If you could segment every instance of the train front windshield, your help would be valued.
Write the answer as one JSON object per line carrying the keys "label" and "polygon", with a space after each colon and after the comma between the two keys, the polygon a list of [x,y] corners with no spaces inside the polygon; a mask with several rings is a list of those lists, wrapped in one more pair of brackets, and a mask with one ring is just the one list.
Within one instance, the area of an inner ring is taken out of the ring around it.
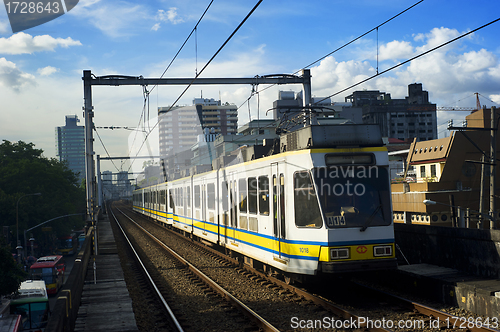
{"label": "train front windshield", "polygon": [[390,202],[390,193],[388,171],[387,167],[369,166],[335,166],[316,168],[312,170],[318,198],[326,225],[330,228],[344,228],[359,227],[363,232],[367,227],[391,225],[392,220]]}

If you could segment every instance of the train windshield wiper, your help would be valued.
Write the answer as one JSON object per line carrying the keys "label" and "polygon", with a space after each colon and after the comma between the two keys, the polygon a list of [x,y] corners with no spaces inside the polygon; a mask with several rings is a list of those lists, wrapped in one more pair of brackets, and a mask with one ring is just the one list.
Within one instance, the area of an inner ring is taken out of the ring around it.
{"label": "train windshield wiper", "polygon": [[366,230],[373,220],[375,216],[382,207],[382,204],[379,204],[375,210],[373,212],[367,219],[363,226],[361,227],[360,231],[362,232]]}
{"label": "train windshield wiper", "polygon": [[[380,191],[378,196],[379,198],[379,204],[368,218],[362,227],[361,226],[360,232],[364,232],[366,230],[373,220],[375,216],[383,206],[380,193]],[[382,218],[383,216],[383,210],[382,212]]]}

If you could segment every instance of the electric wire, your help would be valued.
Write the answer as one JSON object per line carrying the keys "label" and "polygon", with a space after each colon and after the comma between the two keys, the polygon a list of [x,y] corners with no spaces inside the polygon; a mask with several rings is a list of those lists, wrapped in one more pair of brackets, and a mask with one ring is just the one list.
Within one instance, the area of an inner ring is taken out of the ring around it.
{"label": "electric wire", "polygon": [[[100,136],[96,128],[94,126],[94,131],[95,131],[101,144],[105,151],[108,157],[111,158],[110,154],[109,153]],[[114,160],[110,159],[113,165],[117,171],[117,172],[121,172],[120,171],[113,161]]]}
{"label": "electric wire", "polygon": [[363,83],[385,73],[386,73],[399,67],[414,60],[432,52],[451,43],[464,37],[488,26],[500,20],[499,18],[494,20],[475,29],[470,31],[450,40],[422,53],[411,58],[401,63],[387,69],[374,75],[355,84],[336,93],[322,99],[314,103],[315,104],[332,97],[352,88],[353,87]]}
{"label": "electric wire", "polygon": [[349,90],[372,79],[384,74],[417,59],[434,51],[456,41],[469,35],[486,27],[499,21],[500,21],[500,17],[475,29],[461,35],[448,41],[426,51],[395,65],[387,69],[369,77],[360,81],[329,96],[315,102],[315,104],[337,95],[341,93]]}
{"label": "electric wire", "polygon": [[[166,112],[169,112],[174,106],[187,91],[193,83],[201,74],[215,58],[227,44],[253,13],[258,7],[262,2],[264,0],[259,0],[257,3],[236,28],[226,40],[219,48],[200,71],[193,79],[190,83],[174,102],[172,104]],[[149,136],[159,123],[158,119],[155,124],[151,130],[147,133],[140,147],[137,152],[136,156],[138,155],[147,140]],[[132,167],[134,160],[132,160],[129,169]],[[169,67],[163,72],[165,73]]]}
{"label": "electric wire", "polygon": [[[365,82],[388,72],[397,68],[414,60],[432,52],[455,41],[465,37],[496,22],[500,20],[499,18],[468,32],[453,39],[449,41],[435,47],[431,49],[394,66],[387,69],[359,82],[344,89],[325,98],[320,100],[315,103],[316,104],[328,98],[330,98],[354,87]],[[177,102],[187,90],[192,83],[192,81],[190,85],[184,91],[180,97],[175,101]],[[326,56],[308,65],[310,66],[325,58]],[[252,96],[250,96],[238,109],[248,101]],[[219,50],[210,61],[217,55],[220,50]],[[270,87],[270,86],[260,91],[261,92]],[[423,1],[423,0],[412,6],[412,7],[419,3]],[[389,20],[383,23],[385,24],[391,20]],[[336,51],[329,53],[330,55]],[[207,67],[205,66],[202,71]],[[394,17],[396,17],[401,14],[399,14]],[[193,79],[193,83],[196,78]],[[159,123],[157,122],[155,126]],[[170,110],[172,106],[171,105]]]}
{"label": "electric wire", "polygon": [[[425,0],[421,0],[388,19],[382,23],[360,35],[327,54],[323,56],[311,63],[305,66],[291,74],[292,75],[298,74],[302,69],[306,69],[314,65],[323,60],[329,56],[341,50],[346,47],[362,38],[372,32],[376,30],[377,32],[377,44],[378,42],[378,29],[408,11],[424,1]],[[261,92],[270,88],[277,84],[272,84],[261,90]],[[378,45],[377,47],[377,53],[378,51]],[[378,67],[377,70],[378,73]]]}
{"label": "electric wire", "polygon": [[[211,0],[209,4],[199,19],[195,26],[191,31],[190,33],[181,46],[175,55],[166,68],[161,75],[160,78],[164,78],[163,77],[176,59],[177,57],[193,34],[197,29],[198,26],[211,6],[214,1],[215,0]],[[157,86],[155,84],[149,92],[151,93]]]}
{"label": "electric wire", "polygon": [[[345,44],[322,57],[306,66],[304,68],[310,67],[324,59],[329,56],[335,53],[353,43],[358,40],[375,30],[378,32],[378,29],[416,6],[425,0],[420,0],[411,6],[402,11],[388,19],[382,23]],[[171,110],[172,108],[182,96],[189,88],[196,79],[206,67],[213,59],[229,40],[239,28],[239,26],[212,58],[199,73],[197,72],[194,79],[170,107],[167,112]],[[254,96],[253,92],[237,109],[238,111],[247,102],[249,106],[249,100]],[[256,8],[263,1],[259,1],[252,11],[249,13],[245,19],[240,25],[241,26],[244,22],[252,13]],[[161,77],[163,77],[167,70],[168,70],[180,51],[179,50],[172,61],[168,66],[163,73]],[[181,48],[182,49],[195,30],[199,23],[199,21],[184,43]],[[259,91],[260,92],[264,91],[277,84],[272,84]],[[203,17],[211,4],[211,2],[202,16]],[[292,74],[292,76],[296,74],[301,71],[299,70]],[[157,86],[155,84],[150,92]],[[158,121],[153,128],[154,129],[158,123]],[[149,135],[148,133],[145,139],[146,140]],[[139,152],[142,148],[142,144],[139,150]]]}

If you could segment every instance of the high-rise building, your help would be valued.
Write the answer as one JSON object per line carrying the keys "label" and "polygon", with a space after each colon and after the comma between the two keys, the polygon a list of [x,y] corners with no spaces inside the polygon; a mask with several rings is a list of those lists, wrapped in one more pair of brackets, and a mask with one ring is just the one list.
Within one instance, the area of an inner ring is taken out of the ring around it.
{"label": "high-rise building", "polygon": [[408,85],[408,96],[404,99],[392,99],[390,94],[376,90],[366,91],[356,91],[352,94],[346,97],[344,101],[352,103],[352,108],[358,108],[362,110],[362,117],[363,123],[369,123],[378,124],[383,136],[403,140],[417,138],[417,141],[423,141],[437,139],[437,126],[436,105],[429,102],[428,92],[422,89],[422,84],[418,83]]}
{"label": "high-rise building", "polygon": [[78,126],[76,122],[79,122],[77,115],[66,115],[66,126],[56,127],[55,131],[56,151],[56,156],[60,159],[58,160],[67,162],[70,169],[75,173],[76,173],[80,180],[85,178],[85,135],[84,126]]}
{"label": "high-rise building", "polygon": [[236,105],[227,103],[222,105],[220,101],[212,99],[194,98],[192,106],[159,107],[158,111],[159,123],[159,142],[160,156],[163,158],[169,157],[179,153],[189,151],[194,144],[198,142],[198,135],[206,134],[206,128],[209,134],[220,134],[225,135],[237,133],[237,124],[238,118]]}

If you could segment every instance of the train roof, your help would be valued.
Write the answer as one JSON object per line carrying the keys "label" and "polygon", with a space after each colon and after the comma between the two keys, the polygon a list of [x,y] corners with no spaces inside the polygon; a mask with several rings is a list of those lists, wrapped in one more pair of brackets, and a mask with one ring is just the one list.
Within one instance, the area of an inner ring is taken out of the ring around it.
{"label": "train roof", "polygon": [[[300,152],[308,150],[355,148],[375,148],[384,147],[384,145],[379,127],[375,124],[361,124],[343,123],[341,124],[313,125],[297,128],[288,132],[282,130],[279,137],[264,140],[263,145],[259,145],[241,146],[230,154],[217,157],[213,159],[211,165],[200,165],[192,166],[184,171],[185,175],[177,174],[165,182],[174,182],[179,180],[183,181],[191,176],[206,175],[221,168],[225,168],[272,156],[282,156],[291,152]],[[158,184],[147,186],[137,189],[144,189],[158,186]]]}

